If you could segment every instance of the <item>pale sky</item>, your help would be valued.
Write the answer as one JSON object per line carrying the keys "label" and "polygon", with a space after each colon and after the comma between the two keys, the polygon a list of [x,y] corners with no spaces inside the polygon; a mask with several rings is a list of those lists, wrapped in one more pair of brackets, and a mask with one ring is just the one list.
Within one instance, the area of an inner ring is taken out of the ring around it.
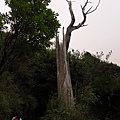
{"label": "pale sky", "polygon": [[[109,61],[114,63],[120,65],[120,21],[120,0],[101,0],[100,6],[98,8],[95,12],[89,15],[88,15],[86,23],[88,26],[80,28],[80,29],[73,32],[70,44],[70,48],[77,50],[78,50],[81,52],[85,50],[86,51],[90,52],[92,54],[96,54],[94,53],[103,51],[106,56],[112,49],[112,54],[109,60]],[[51,2],[49,7],[53,9],[52,10],[59,14],[58,18],[63,28],[63,25],[65,28],[69,25],[70,21],[70,16],[68,8],[68,4],[67,4],[66,0],[50,0],[53,2]],[[72,2],[73,6],[73,10],[75,14],[76,20],[76,25],[82,20],[82,16],[80,10],[80,5],[84,3],[84,0],[72,0],[75,2]],[[3,12],[8,11],[8,8],[4,6],[3,1],[5,0],[0,0],[0,11]],[[90,1],[94,3],[90,5],[96,6],[98,0],[92,0]],[[59,32],[61,33],[62,29],[59,29]],[[62,39],[62,35],[60,34],[60,38]]]}

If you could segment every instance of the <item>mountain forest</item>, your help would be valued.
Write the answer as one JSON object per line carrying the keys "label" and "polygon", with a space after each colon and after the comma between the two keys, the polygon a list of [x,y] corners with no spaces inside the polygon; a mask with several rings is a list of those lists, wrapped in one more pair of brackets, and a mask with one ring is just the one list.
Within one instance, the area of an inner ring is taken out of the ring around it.
{"label": "mountain forest", "polygon": [[103,52],[97,52],[97,50],[95,55],[85,51],[79,52],[81,51],[75,50],[67,51],[67,60],[69,63],[72,87],[74,99],[74,103],[73,107],[62,107],[59,103],[57,77],[56,50],[56,44],[50,41],[52,38],[56,37],[56,33],[58,29],[61,25],[57,19],[58,14],[54,12],[48,7],[50,0],[11,0],[10,3],[6,0],[5,4],[9,6],[11,10],[6,13],[0,13],[0,120],[12,120],[12,117],[18,114],[21,116],[22,120],[83,120],[120,120],[120,66],[109,62],[109,58],[111,54],[111,52],[106,55],[106,59],[102,61]]}

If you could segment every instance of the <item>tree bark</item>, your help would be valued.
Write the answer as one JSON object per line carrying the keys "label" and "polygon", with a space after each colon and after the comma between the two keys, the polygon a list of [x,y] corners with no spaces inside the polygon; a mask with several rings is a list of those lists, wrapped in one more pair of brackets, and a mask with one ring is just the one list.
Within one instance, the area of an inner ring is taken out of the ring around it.
{"label": "tree bark", "polygon": [[[63,43],[59,43],[59,36],[57,36],[56,39],[56,49],[57,65],[57,74],[58,90],[58,95],[60,102],[60,106],[67,108],[74,106],[74,102],[73,93],[71,79],[69,65],[67,58],[66,45],[66,41],[65,37],[63,37]],[[63,31],[63,36],[64,36],[64,32]]]}

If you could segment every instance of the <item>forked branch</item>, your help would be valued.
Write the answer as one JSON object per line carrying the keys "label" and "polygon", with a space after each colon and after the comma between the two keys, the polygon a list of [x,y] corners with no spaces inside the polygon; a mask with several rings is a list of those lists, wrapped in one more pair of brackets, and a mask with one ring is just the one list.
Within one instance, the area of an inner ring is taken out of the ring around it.
{"label": "forked branch", "polygon": [[82,6],[81,7],[82,12],[83,16],[83,18],[82,22],[81,22],[76,26],[74,26],[75,21],[75,17],[72,9],[72,1],[70,1],[66,0],[69,6],[69,10],[71,17],[71,22],[67,28],[66,34],[65,38],[66,36],[65,40],[66,38],[66,52],[68,49],[71,36],[71,32],[76,29],[79,29],[80,27],[87,26],[85,24],[87,17],[88,14],[92,13],[97,10],[97,9],[99,5],[101,0],[99,0],[98,4],[97,5],[94,9],[92,9],[93,7],[92,5],[87,11],[86,9],[87,5],[91,3],[93,3],[88,0],[86,0],[85,4]]}

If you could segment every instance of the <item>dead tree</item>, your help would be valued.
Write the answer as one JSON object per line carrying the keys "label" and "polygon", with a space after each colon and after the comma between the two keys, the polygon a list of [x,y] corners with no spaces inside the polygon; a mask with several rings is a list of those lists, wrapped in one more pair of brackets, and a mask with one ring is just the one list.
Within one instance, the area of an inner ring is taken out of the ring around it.
{"label": "dead tree", "polygon": [[67,59],[66,45],[66,41],[64,35],[64,28],[63,30],[63,43],[59,44],[59,38],[57,35],[56,40],[56,51],[57,57],[56,55],[57,59],[57,74],[58,90],[58,95],[60,102],[60,106],[63,107],[67,108],[72,106],[74,105],[73,92],[72,88],[71,79],[69,65]]}
{"label": "dead tree", "polygon": [[91,6],[87,11],[86,9],[87,5],[91,3],[91,2],[88,1],[90,0],[86,0],[85,4],[83,5],[85,6],[81,6],[82,14],[83,14],[83,18],[82,22],[81,22],[76,26],[74,26],[75,21],[75,17],[72,9],[72,2],[67,0],[66,0],[69,6],[69,10],[71,17],[71,22],[67,28],[66,33],[65,35],[64,32],[64,27],[63,30],[63,43],[59,43],[59,37],[57,34],[56,39],[56,52],[57,68],[57,76],[58,92],[58,97],[60,101],[60,106],[68,108],[69,107],[74,106],[74,101],[72,85],[71,80],[69,65],[67,58],[67,53],[69,46],[71,35],[72,31],[73,31],[80,28],[87,25],[85,25],[85,24],[88,13],[89,14],[95,11],[98,7],[100,3],[100,0],[99,1],[97,5],[93,10]]}

